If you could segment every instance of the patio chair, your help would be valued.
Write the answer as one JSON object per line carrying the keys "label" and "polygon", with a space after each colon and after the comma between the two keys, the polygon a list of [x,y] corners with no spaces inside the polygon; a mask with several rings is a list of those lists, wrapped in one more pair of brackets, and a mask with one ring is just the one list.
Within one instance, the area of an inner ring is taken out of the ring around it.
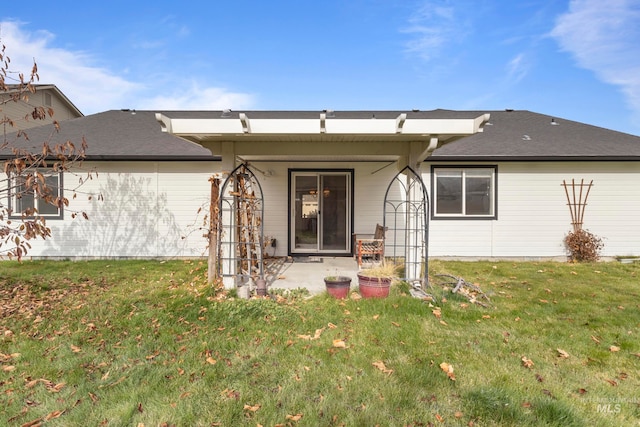
{"label": "patio chair", "polygon": [[362,264],[362,257],[370,257],[374,261],[382,262],[384,254],[384,248],[385,228],[379,224],[376,224],[375,234],[354,234],[355,247],[358,266],[360,268]]}

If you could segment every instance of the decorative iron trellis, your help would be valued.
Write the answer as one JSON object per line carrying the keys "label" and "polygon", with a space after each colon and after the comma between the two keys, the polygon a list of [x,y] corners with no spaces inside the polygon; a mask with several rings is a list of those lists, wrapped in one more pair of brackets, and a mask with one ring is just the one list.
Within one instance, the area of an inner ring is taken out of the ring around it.
{"label": "decorative iron trellis", "polygon": [[264,213],[263,194],[260,184],[255,175],[249,168],[247,164],[241,164],[229,174],[221,188],[218,208],[218,276],[224,278],[234,278],[236,286],[251,286],[250,280],[264,279],[263,248],[263,221]]}
{"label": "decorative iron trellis", "polygon": [[392,180],[386,190],[384,202],[385,254],[385,260],[404,267],[403,279],[410,282],[419,282],[423,285],[428,284],[428,214],[429,200],[428,193],[420,174],[416,173],[410,166],[405,166]]}

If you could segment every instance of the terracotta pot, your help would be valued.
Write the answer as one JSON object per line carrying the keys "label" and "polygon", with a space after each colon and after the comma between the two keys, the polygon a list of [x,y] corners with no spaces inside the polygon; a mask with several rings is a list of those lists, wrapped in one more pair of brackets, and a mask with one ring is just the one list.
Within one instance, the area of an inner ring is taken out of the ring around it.
{"label": "terracotta pot", "polygon": [[392,280],[392,278],[386,277],[381,278],[365,276],[358,274],[359,287],[360,293],[363,298],[384,298],[388,296]]}
{"label": "terracotta pot", "polygon": [[351,278],[344,276],[339,276],[335,277],[328,277],[324,279],[326,287],[328,293],[335,298],[339,299],[343,299],[347,297],[350,289]]}

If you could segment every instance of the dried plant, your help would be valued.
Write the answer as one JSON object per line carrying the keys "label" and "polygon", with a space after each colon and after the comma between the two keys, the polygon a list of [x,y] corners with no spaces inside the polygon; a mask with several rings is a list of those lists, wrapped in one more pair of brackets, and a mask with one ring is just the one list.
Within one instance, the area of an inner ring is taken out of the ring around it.
{"label": "dried plant", "polygon": [[586,230],[582,229],[578,229],[567,234],[564,240],[565,245],[570,253],[571,260],[578,262],[590,262],[597,261],[600,257],[600,252],[604,245],[601,238]]}

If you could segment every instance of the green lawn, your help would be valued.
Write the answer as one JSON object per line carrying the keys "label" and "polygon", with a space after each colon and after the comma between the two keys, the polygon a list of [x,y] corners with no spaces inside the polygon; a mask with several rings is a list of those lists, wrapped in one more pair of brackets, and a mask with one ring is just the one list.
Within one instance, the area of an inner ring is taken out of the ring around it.
{"label": "green lawn", "polygon": [[223,295],[203,285],[207,265],[194,261],[130,261],[48,262],[0,263],[0,425],[17,426],[412,426],[444,425],[453,426],[605,426],[640,425],[640,264],[601,263],[588,264],[485,262],[431,262],[431,275],[449,273],[479,285],[491,298],[490,308],[479,307],[437,285],[433,291],[436,301],[430,303],[407,296],[406,286],[395,286],[389,299],[336,301],[325,295],[305,299],[300,291],[270,299],[243,300]]}

